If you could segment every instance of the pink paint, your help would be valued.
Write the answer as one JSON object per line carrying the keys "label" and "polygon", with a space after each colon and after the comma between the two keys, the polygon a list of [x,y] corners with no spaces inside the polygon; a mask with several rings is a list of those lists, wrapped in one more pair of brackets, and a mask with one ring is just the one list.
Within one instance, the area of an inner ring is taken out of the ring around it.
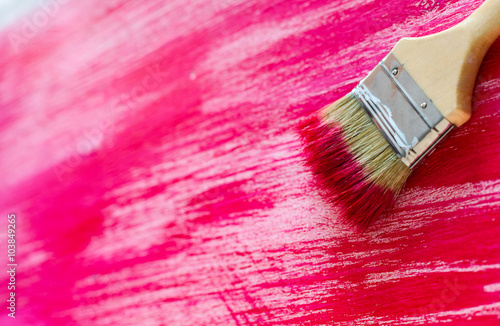
{"label": "pink paint", "polygon": [[[336,324],[340,325],[403,324],[497,325],[500,308],[497,285],[500,281],[499,219],[500,205],[500,96],[500,44],[497,40],[487,55],[476,86],[473,120],[452,134],[411,178],[392,212],[360,235],[340,222],[339,209],[323,202],[308,170],[302,166],[303,156],[297,128],[308,115],[347,93],[388,52],[400,37],[431,34],[456,24],[476,8],[482,1],[322,1],[197,1],[104,2],[68,2],[15,53],[8,36],[22,27],[22,20],[2,32],[0,39],[0,91],[1,215],[18,214],[18,318],[13,322],[2,307],[0,325],[159,325]],[[7,298],[6,273],[0,276],[0,298]],[[0,231],[0,252],[6,253],[6,232]],[[6,230],[6,220],[1,217],[0,230]]]}

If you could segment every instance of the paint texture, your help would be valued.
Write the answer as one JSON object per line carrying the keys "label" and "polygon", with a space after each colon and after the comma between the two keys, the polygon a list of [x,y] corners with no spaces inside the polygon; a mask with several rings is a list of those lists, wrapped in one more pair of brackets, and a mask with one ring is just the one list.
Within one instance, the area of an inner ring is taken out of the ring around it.
{"label": "paint texture", "polygon": [[[62,1],[44,22],[41,6],[4,28],[0,35],[0,181],[0,262],[5,266],[7,213],[16,212],[18,219],[17,319],[8,318],[5,307],[0,309],[0,325],[394,325],[498,325],[500,321],[500,141],[500,41],[495,42],[485,58],[476,83],[472,119],[446,139],[409,180],[393,210],[360,234],[340,223],[339,208],[324,201],[304,164],[298,128],[308,115],[348,93],[403,36],[423,36],[456,25],[482,3],[478,0],[372,1],[368,0],[266,1],[156,1]],[[0,299],[7,297],[7,273],[0,273]]]}

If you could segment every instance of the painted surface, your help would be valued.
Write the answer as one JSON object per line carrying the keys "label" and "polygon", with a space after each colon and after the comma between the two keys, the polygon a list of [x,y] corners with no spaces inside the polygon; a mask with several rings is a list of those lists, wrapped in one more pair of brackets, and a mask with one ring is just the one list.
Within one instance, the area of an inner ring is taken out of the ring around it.
{"label": "painted surface", "polygon": [[[297,126],[309,114],[350,91],[402,36],[417,36],[437,32],[459,22],[480,4],[481,0],[372,1],[368,0],[266,1],[92,1],[53,1],[49,16],[40,6],[0,35],[0,181],[0,253],[2,266],[6,266],[8,212],[17,213],[17,319],[8,318],[5,306],[0,309],[0,325],[263,325],[306,324],[329,325],[405,324],[500,325],[500,147],[500,42],[496,42],[487,54],[476,85],[473,120],[450,136],[412,177],[393,211],[360,235],[338,222],[338,208],[324,204],[303,165]],[[7,273],[0,273],[0,298],[7,298]]]}

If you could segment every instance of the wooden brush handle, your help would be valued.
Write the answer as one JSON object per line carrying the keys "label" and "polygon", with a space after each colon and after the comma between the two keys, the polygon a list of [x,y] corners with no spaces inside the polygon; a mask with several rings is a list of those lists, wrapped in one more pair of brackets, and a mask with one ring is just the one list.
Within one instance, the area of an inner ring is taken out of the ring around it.
{"label": "wooden brush handle", "polygon": [[500,0],[486,0],[472,15],[454,27],[439,33],[419,38],[404,38],[398,42],[392,52],[399,61],[441,112],[446,119],[456,126],[460,126],[470,118],[471,112],[471,102],[474,84],[482,61],[491,44],[500,36]]}
{"label": "wooden brush handle", "polygon": [[[455,28],[467,29],[473,37],[475,41],[475,48],[471,48],[471,51],[482,57],[483,57],[491,45],[500,35],[500,0],[486,0],[483,4],[466,19],[456,26]],[[483,52],[478,52],[479,50]]]}

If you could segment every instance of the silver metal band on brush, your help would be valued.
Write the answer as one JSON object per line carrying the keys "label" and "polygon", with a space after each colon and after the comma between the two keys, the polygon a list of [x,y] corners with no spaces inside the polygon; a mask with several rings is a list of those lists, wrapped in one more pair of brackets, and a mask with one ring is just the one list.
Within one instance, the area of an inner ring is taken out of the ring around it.
{"label": "silver metal band on brush", "polygon": [[397,60],[391,53],[352,91],[392,147],[405,164],[411,168],[416,165],[453,126],[449,123]]}

